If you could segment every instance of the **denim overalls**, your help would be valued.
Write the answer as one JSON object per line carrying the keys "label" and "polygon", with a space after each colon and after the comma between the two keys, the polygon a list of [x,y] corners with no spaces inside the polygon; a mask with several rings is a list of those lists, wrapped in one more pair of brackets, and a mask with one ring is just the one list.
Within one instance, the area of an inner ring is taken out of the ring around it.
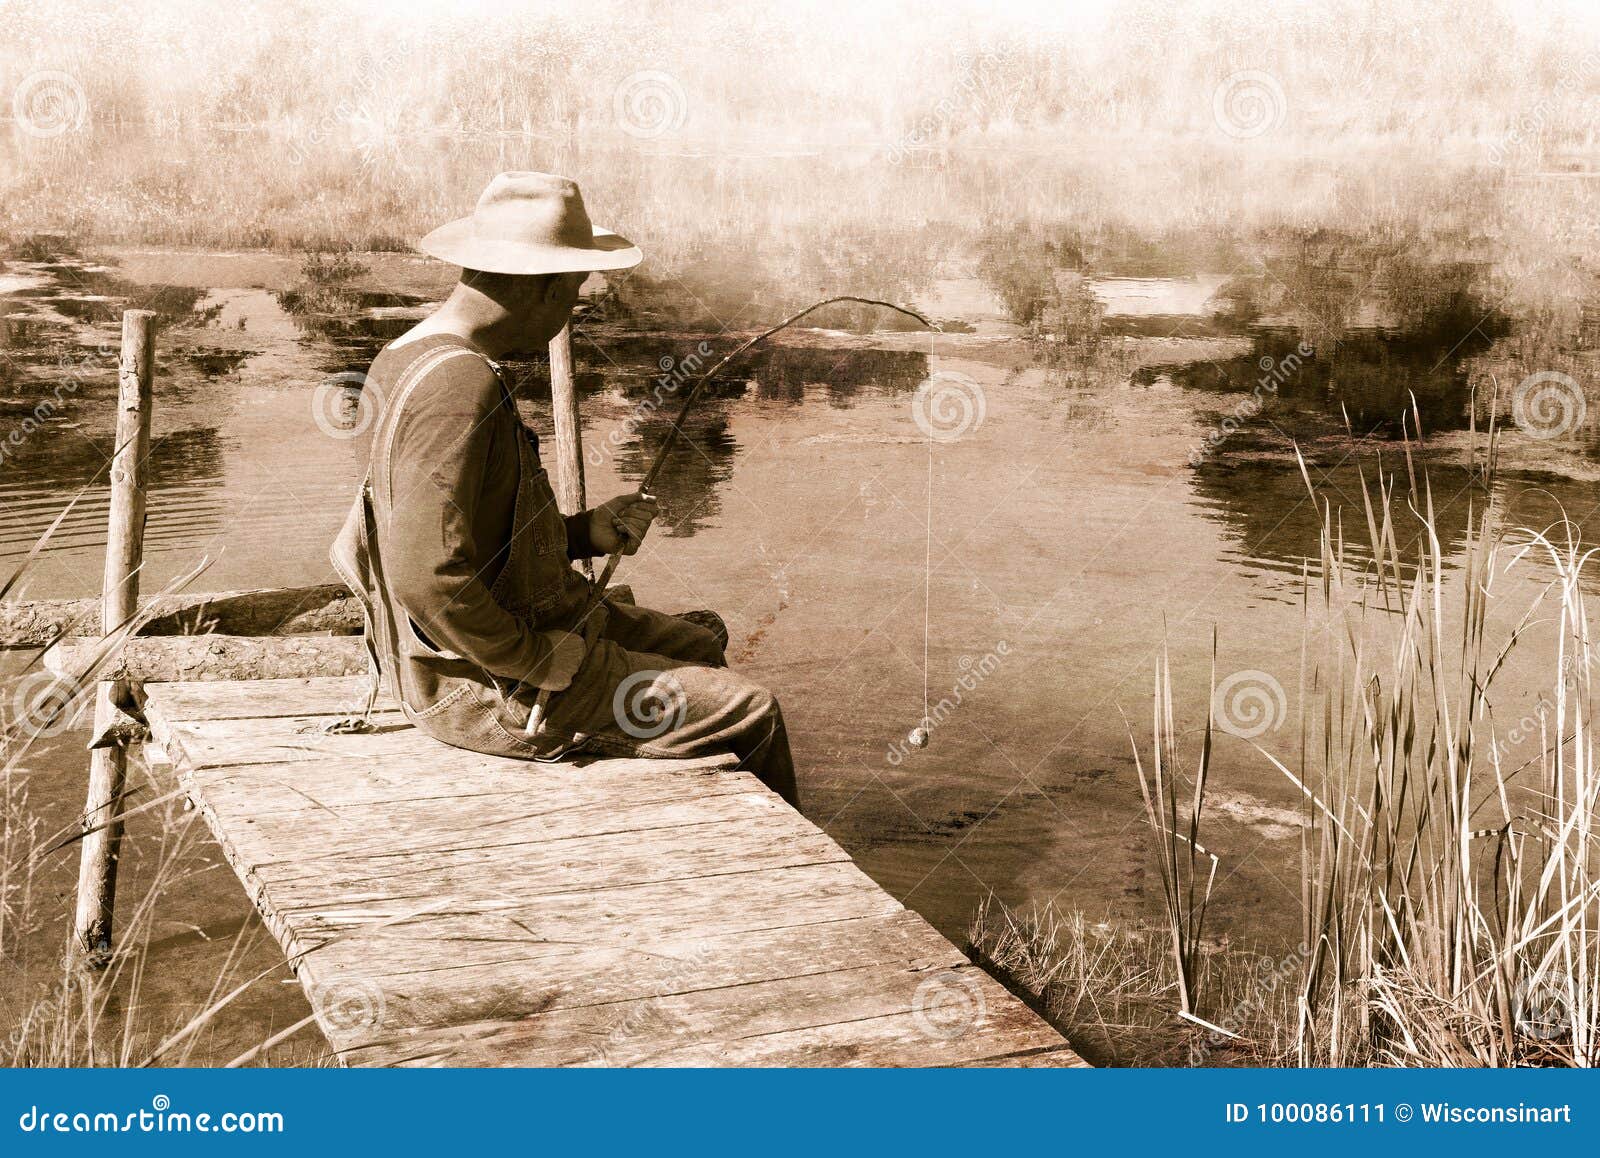
{"label": "denim overalls", "polygon": [[[481,357],[500,378],[499,368],[469,345],[453,341],[419,356],[402,373],[377,423],[368,473],[330,554],[335,568],[364,606],[375,696],[380,671],[388,676],[389,690],[411,722],[444,743],[480,752],[524,758],[551,759],[571,750],[587,737],[579,729],[607,713],[609,688],[627,673],[594,669],[614,666],[603,652],[591,655],[571,687],[551,698],[545,724],[535,738],[523,731],[538,686],[494,675],[464,657],[436,646],[394,597],[385,581],[379,546],[393,500],[390,460],[395,432],[409,393],[430,372],[452,357]],[[538,631],[559,631],[575,627],[592,587],[567,558],[567,531],[531,434],[517,419],[514,400],[501,382],[501,404],[509,409],[518,430],[519,481],[510,545],[489,593],[497,604]],[[603,604],[590,618],[586,635],[592,640],[603,627],[607,609]]]}

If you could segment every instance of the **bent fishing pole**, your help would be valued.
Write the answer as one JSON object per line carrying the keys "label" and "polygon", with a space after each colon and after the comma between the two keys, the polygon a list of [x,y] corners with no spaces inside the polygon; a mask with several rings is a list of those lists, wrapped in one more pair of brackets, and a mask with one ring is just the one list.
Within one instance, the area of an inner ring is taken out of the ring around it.
{"label": "bent fishing pole", "polygon": [[[663,443],[638,489],[639,494],[648,497],[660,472],[683,433],[683,426],[702,389],[713,377],[741,355],[824,306],[847,302],[884,308],[911,318],[933,332],[941,332],[938,325],[918,311],[889,302],[850,295],[841,295],[818,301],[741,344],[694,381],[686,395]],[[593,613],[602,603],[623,553],[621,547],[609,554],[605,565],[593,586],[576,624],[568,630],[568,635],[581,631]],[[541,727],[552,691],[541,688],[525,725],[525,735],[534,736]],[[623,539],[631,538],[627,532],[618,530]]]}

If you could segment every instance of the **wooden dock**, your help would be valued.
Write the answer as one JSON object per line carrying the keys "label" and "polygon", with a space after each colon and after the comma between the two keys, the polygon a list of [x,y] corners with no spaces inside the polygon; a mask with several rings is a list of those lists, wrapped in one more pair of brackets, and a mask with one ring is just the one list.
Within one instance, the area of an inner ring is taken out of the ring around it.
{"label": "wooden dock", "polygon": [[382,700],[374,734],[329,735],[321,729],[363,698],[360,677],[146,684],[145,709],[156,739],[299,976],[319,1023],[340,1060],[358,1065],[912,1065],[1083,1066],[1060,1034],[854,866],[842,848],[726,757],[693,761],[609,760],[536,764],[454,750],[425,737]]}

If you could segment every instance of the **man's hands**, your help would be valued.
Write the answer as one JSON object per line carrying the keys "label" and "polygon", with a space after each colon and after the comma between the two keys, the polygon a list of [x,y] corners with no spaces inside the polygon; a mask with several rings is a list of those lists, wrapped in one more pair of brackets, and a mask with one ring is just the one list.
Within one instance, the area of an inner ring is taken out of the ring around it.
{"label": "man's hands", "polygon": [[535,683],[543,691],[557,692],[565,690],[574,678],[586,655],[586,642],[581,634],[562,632],[549,632],[553,645],[551,658],[547,666],[543,677]]}
{"label": "man's hands", "polygon": [[[658,512],[658,500],[639,491],[614,498],[588,512],[590,544],[597,552],[608,555],[615,552],[631,555],[635,554]],[[602,606],[592,611],[585,622],[581,633],[557,631],[546,632],[551,643],[552,654],[538,685],[544,691],[561,692],[570,684],[603,625],[606,612]]]}
{"label": "man's hands", "polygon": [[593,609],[583,623],[581,631],[551,631],[544,633],[551,643],[552,653],[542,677],[535,682],[542,691],[557,692],[564,691],[572,682],[588,654],[603,631],[609,615],[605,605]]}
{"label": "man's hands", "polygon": [[614,498],[589,511],[590,542],[598,553],[609,555],[619,551],[627,556],[635,554],[658,511],[658,505],[655,497],[640,491]]}
{"label": "man's hands", "polygon": [[[588,511],[590,544],[597,552],[604,554],[619,552],[629,555],[635,554],[658,512],[658,500],[639,491],[614,498]],[[583,625],[582,632],[551,631],[546,633],[551,645],[551,656],[537,685],[544,691],[559,692],[568,688],[604,624],[606,613],[603,605],[592,610]]]}

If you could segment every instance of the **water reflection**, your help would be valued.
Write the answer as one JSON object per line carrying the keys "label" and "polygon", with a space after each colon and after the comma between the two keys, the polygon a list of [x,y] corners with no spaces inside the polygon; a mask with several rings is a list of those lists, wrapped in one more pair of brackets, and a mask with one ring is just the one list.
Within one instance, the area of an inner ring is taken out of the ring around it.
{"label": "water reflection", "polygon": [[[681,432],[677,447],[657,478],[656,491],[662,502],[661,527],[671,536],[689,536],[716,521],[741,448],[731,429],[736,412],[750,406],[795,408],[820,398],[833,408],[849,408],[864,396],[899,396],[914,390],[928,377],[928,354],[915,351],[775,345],[756,348],[705,385]],[[663,339],[580,330],[580,349],[587,345],[602,356],[574,371],[590,458],[609,462],[624,483],[640,484],[666,443],[693,374],[674,378],[666,369]],[[549,385],[544,361],[511,359],[502,365],[515,396],[529,403],[528,416],[537,429],[548,430]],[[732,344],[721,338],[699,362],[709,370]],[[698,350],[701,341],[673,340],[664,348]],[[598,422],[618,424],[598,441],[591,432]]]}
{"label": "water reflection", "polygon": [[[1138,386],[1167,381],[1189,388],[1231,394],[1254,391],[1270,369],[1294,354],[1295,372],[1277,383],[1273,392],[1287,404],[1287,413],[1269,416],[1292,426],[1296,411],[1347,420],[1362,433],[1399,434],[1402,415],[1417,406],[1427,430],[1456,430],[1468,425],[1469,361],[1511,330],[1510,320],[1488,303],[1491,268],[1486,262],[1427,258],[1398,245],[1381,245],[1356,238],[1260,238],[1257,253],[1241,252],[1237,244],[1179,245],[1164,256],[1121,237],[1092,249],[1079,239],[1054,240],[1016,231],[990,239],[976,269],[1046,367],[1098,353],[1105,337],[1178,340],[1236,336],[1250,339],[1252,349],[1224,358],[1199,353],[1186,364],[1138,367],[1132,375]],[[1205,273],[1225,266],[1203,264],[1231,258],[1237,273]]]}
{"label": "water reflection", "polygon": [[[71,241],[54,235],[39,235],[12,249],[7,266],[14,277],[20,275],[28,282],[21,294],[36,318],[96,325],[118,324],[125,309],[145,309],[156,313],[161,324],[210,320],[196,305],[206,292],[193,286],[145,285],[126,280],[109,267],[80,257]],[[33,344],[37,333],[20,337],[19,345]]]}
{"label": "water reflection", "polygon": [[416,323],[410,310],[426,300],[420,296],[348,285],[308,283],[300,287],[274,292],[279,307],[292,319],[304,339],[330,344],[339,356],[354,362],[370,362],[383,345],[399,336]]}
{"label": "water reflection", "polygon": [[[1223,527],[1227,553],[1255,568],[1298,575],[1308,565],[1315,573],[1320,557],[1324,500],[1331,505],[1349,559],[1371,559],[1363,487],[1371,498],[1375,518],[1381,523],[1383,516],[1374,464],[1350,461],[1325,469],[1313,464],[1309,468],[1319,504],[1308,502],[1304,479],[1280,462],[1208,463],[1193,473],[1192,492],[1197,507]],[[1421,499],[1410,496],[1404,462],[1397,457],[1385,462],[1385,477],[1393,492],[1389,512],[1399,558],[1413,561],[1426,544],[1416,511],[1432,503],[1434,526],[1447,567],[1455,565],[1478,518],[1492,501],[1499,527],[1519,541],[1525,540],[1524,529],[1548,531],[1553,541],[1565,542],[1569,532],[1581,546],[1600,545],[1600,500],[1593,483],[1554,478],[1535,481],[1518,477],[1498,478],[1490,491],[1461,467],[1433,462],[1419,473],[1419,485],[1427,488]],[[1531,565],[1542,566],[1542,557],[1535,555]],[[1587,581],[1600,583],[1591,571]]]}
{"label": "water reflection", "polygon": [[[1309,502],[1306,486],[1298,471],[1280,462],[1247,462],[1234,465],[1206,464],[1195,472],[1191,489],[1197,504],[1224,528],[1224,548],[1240,560],[1260,569],[1298,574],[1308,565],[1315,572],[1321,556],[1322,500],[1327,499],[1342,520],[1345,548],[1352,559],[1369,558],[1361,472],[1354,463],[1327,470],[1310,468],[1319,502]],[[1472,485],[1465,469],[1433,466],[1427,471],[1435,499],[1436,533],[1447,556],[1453,556],[1466,537],[1471,511],[1482,512],[1486,498],[1482,488]],[[1420,527],[1408,508],[1408,495],[1396,495],[1390,509],[1400,556],[1409,560],[1417,555]],[[1376,481],[1370,469],[1365,476],[1368,490],[1376,496]]]}
{"label": "water reflection", "polygon": [[[47,428],[6,461],[0,476],[0,507],[4,512],[4,526],[0,533],[0,557],[24,555],[75,494],[86,492],[51,538],[53,551],[97,548],[105,542],[109,496],[106,469],[115,441],[109,432],[53,431]],[[195,427],[166,432],[153,440],[149,461],[150,493],[146,540],[151,550],[194,546],[213,538],[223,526],[227,503],[222,488],[226,442],[216,427]]]}
{"label": "water reflection", "polygon": [[1233,357],[1194,362],[1186,365],[1141,368],[1134,373],[1134,381],[1147,386],[1162,376],[1182,387],[1228,394],[1249,394],[1261,387],[1268,391],[1270,404],[1261,417],[1291,435],[1316,428],[1296,421],[1297,416],[1331,419],[1342,425],[1346,419],[1357,435],[1379,434],[1398,439],[1404,429],[1414,433],[1413,405],[1421,416],[1424,433],[1464,429],[1469,425],[1470,376],[1466,359],[1488,348],[1491,339],[1476,332],[1463,340],[1457,331],[1349,331],[1333,346],[1314,346],[1299,329],[1254,328],[1250,352]]}
{"label": "water reflection", "polygon": [[[658,476],[655,486],[662,505],[660,527],[670,536],[690,536],[716,520],[722,509],[722,494],[733,473],[733,463],[741,448],[731,433],[727,399],[715,399],[692,413],[677,447]],[[670,418],[655,416],[637,425],[637,438],[617,450],[614,462],[619,475],[630,484],[641,482],[669,436]]]}

